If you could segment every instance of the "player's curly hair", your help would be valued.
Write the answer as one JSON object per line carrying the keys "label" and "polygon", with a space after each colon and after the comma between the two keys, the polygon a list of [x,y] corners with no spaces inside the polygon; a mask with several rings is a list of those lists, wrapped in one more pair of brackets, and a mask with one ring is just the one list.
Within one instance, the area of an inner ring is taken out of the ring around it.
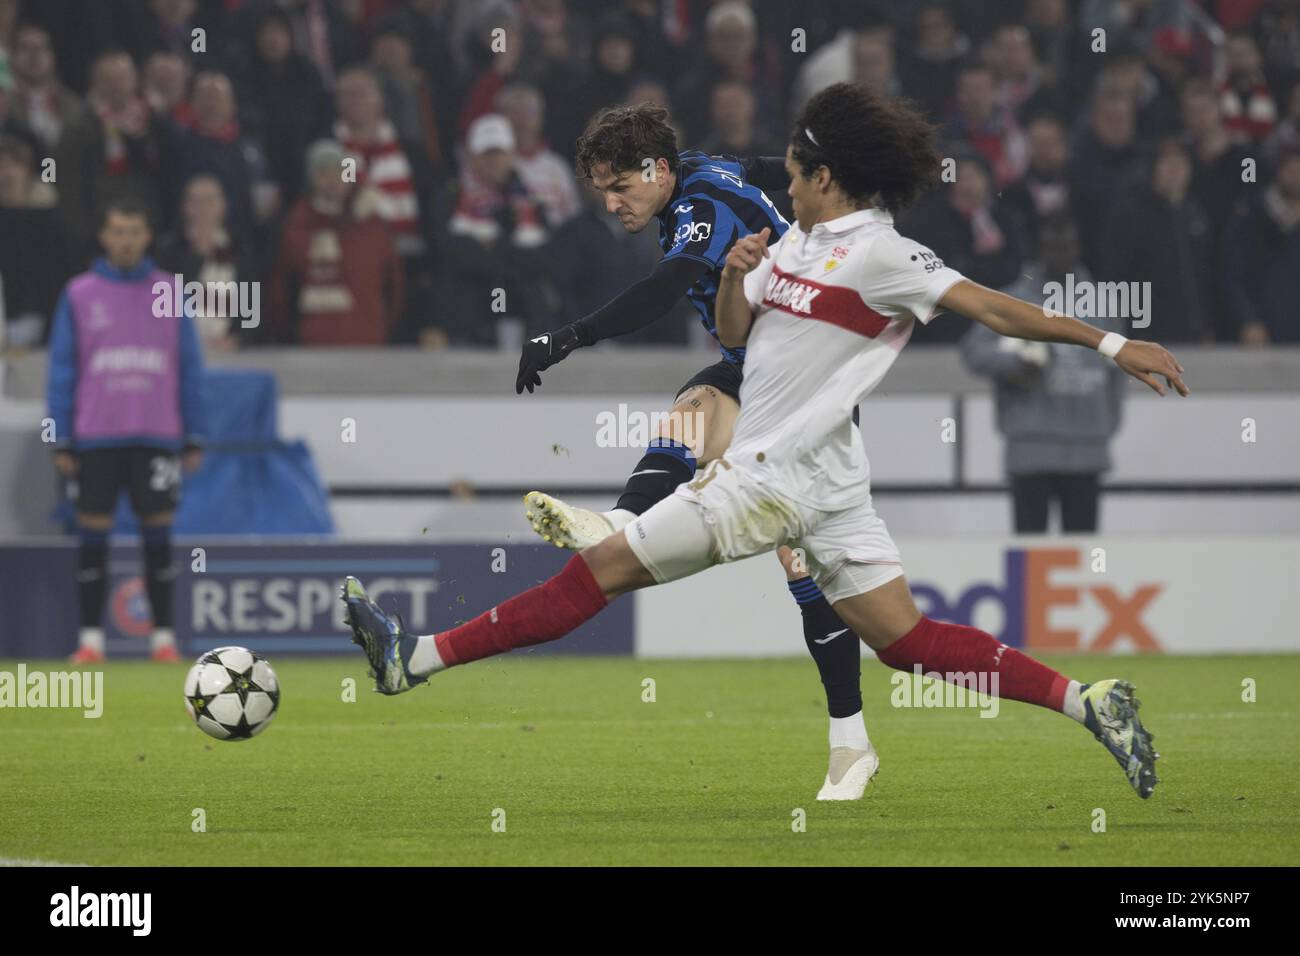
{"label": "player's curly hair", "polygon": [[617,175],[630,170],[641,170],[644,159],[666,159],[670,172],[675,173],[678,167],[677,133],[668,122],[668,110],[648,102],[637,105],[609,107],[599,112],[590,122],[576,144],[576,167],[579,178],[590,179],[594,166],[608,162],[612,173]]}
{"label": "player's curly hair", "polygon": [[907,207],[937,182],[941,161],[935,142],[935,130],[908,101],[881,96],[865,86],[840,82],[821,90],[802,109],[791,132],[792,159],[806,178],[821,165],[829,168],[832,179],[851,199],[868,202],[879,194],[879,204],[893,213]]}

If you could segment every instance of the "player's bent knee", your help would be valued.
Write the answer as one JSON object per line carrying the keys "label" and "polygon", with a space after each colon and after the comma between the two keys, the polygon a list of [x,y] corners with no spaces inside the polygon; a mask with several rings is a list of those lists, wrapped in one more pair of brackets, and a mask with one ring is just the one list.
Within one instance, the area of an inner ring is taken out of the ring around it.
{"label": "player's bent knee", "polygon": [[608,537],[598,544],[584,550],[581,554],[596,582],[608,600],[628,592],[653,585],[655,581],[650,572],[642,565],[623,534],[617,533]]}
{"label": "player's bent knee", "polygon": [[870,591],[834,602],[833,607],[842,620],[852,628],[867,645],[876,651],[882,650],[911,631],[916,626],[922,615],[916,607],[904,577],[899,576]]}

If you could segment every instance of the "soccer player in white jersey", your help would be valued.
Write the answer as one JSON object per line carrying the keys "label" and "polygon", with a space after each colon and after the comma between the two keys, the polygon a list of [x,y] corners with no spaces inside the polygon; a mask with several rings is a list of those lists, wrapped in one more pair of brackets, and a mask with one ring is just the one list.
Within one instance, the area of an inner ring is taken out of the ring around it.
{"label": "soccer player in white jersey", "polygon": [[718,335],[725,345],[748,347],[740,410],[729,449],[704,472],[617,533],[574,557],[558,575],[454,629],[426,636],[413,636],[369,600],[357,579],[348,577],[343,596],[355,641],[364,648],[381,693],[400,694],[448,667],[565,636],[620,595],[797,542],[806,548],[814,579],[845,623],[891,668],[941,673],[957,680],[972,673],[999,696],[1057,710],[1084,725],[1111,752],[1139,797],[1149,797],[1157,782],[1151,736],[1142,725],[1132,684],[1115,678],[1083,686],[976,628],[933,620],[919,612],[910,595],[897,549],[870,501],[867,456],[849,413],[879,383],[915,327],[951,309],[1006,336],[1095,347],[1163,396],[1167,386],[1187,395],[1177,360],[1158,344],[1133,342],[980,286],[947,268],[930,250],[897,234],[888,209],[906,203],[930,184],[939,161],[928,125],[910,108],[856,85],[836,84],[813,96],[796,122],[786,160],[797,222],[770,250],[762,232],[736,241],[728,255],[717,298]]}

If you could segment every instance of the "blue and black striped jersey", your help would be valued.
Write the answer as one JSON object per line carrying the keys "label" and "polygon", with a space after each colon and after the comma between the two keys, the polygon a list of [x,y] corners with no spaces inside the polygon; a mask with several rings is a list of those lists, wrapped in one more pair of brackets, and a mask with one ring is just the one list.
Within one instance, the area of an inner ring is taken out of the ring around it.
{"label": "blue and black striped jersey", "polygon": [[[660,243],[665,260],[682,257],[703,261],[710,270],[688,290],[687,297],[699,313],[705,328],[716,340],[715,300],[727,252],[737,239],[768,227],[772,230],[770,242],[775,242],[790,226],[761,189],[746,181],[744,168],[736,157],[728,155],[710,156],[698,150],[680,151],[676,186],[669,202],[658,215],[660,226]],[[724,358],[743,365],[744,348],[732,349],[720,345]]]}

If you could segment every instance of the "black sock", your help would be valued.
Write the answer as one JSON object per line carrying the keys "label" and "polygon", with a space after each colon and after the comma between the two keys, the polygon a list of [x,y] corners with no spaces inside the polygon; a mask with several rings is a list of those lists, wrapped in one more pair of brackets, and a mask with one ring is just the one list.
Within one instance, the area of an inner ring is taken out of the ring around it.
{"label": "black sock", "polygon": [[640,461],[626,484],[624,493],[618,500],[616,507],[640,515],[650,509],[653,505],[666,498],[681,484],[691,479],[696,469],[696,460],[689,447],[672,439],[656,438],[650,442],[645,455]]}
{"label": "black sock", "polygon": [[810,576],[787,583],[801,610],[805,640],[809,651],[816,663],[826,692],[829,715],[834,718],[850,717],[862,710],[859,637],[839,618]]}
{"label": "black sock", "polygon": [[170,528],[147,527],[143,529],[144,549],[145,581],[150,605],[153,628],[172,628],[172,616],[173,583],[177,573],[172,558]]}
{"label": "black sock", "polygon": [[77,575],[81,627],[101,627],[107,589],[107,581],[108,533],[104,531],[94,531],[81,529]]}

